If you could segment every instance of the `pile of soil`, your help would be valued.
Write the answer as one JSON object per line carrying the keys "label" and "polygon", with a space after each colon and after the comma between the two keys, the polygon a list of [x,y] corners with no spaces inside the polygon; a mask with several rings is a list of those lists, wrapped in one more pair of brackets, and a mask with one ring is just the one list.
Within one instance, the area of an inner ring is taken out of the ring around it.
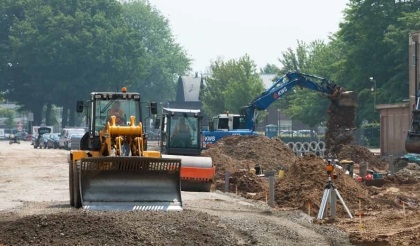
{"label": "pile of soil", "polygon": [[[236,193],[244,197],[264,201],[267,197],[269,181],[267,177],[260,177],[250,171],[258,162],[264,170],[278,170],[285,170],[284,179],[279,180],[277,174],[275,195],[277,205],[284,207],[300,208],[306,211],[308,202],[312,204],[312,211],[317,212],[328,180],[326,172],[326,162],[320,157],[313,155],[306,155],[302,157],[298,157],[279,139],[262,136],[229,136],[220,140],[209,149],[203,152],[203,155],[211,157],[216,168],[215,189],[224,191],[226,172],[230,172],[229,187],[229,192]],[[360,198],[364,207],[369,209],[374,207],[373,202],[369,199],[368,194],[364,186],[346,175],[340,170],[336,169],[335,173],[339,176],[334,182],[349,209],[357,209]],[[339,153],[340,158],[352,159],[356,162],[368,162],[375,166],[379,167],[383,165],[372,152],[361,146],[344,146]],[[345,213],[344,209],[338,207],[338,213]]]}
{"label": "pile of soil", "polygon": [[365,163],[368,165],[368,169],[372,169],[375,171],[383,171],[387,169],[389,164],[381,160],[376,156],[368,149],[362,146],[356,145],[345,145],[340,148],[340,150],[336,153],[338,159],[341,160],[345,159],[354,161],[354,162],[359,164],[361,163]]}
{"label": "pile of soil", "polygon": [[[277,170],[280,168],[289,166],[298,158],[290,148],[288,148],[286,144],[279,139],[275,138],[270,138],[263,136],[227,136],[215,143],[210,149],[203,151],[202,155],[211,157],[216,170],[215,178],[216,184],[216,189],[224,191],[224,184],[226,172],[229,172],[232,176],[237,172],[245,170],[254,178],[260,179],[248,172],[257,165],[264,171],[269,170]],[[239,190],[245,193],[249,192],[253,192],[252,189]]]}
{"label": "pile of soil", "polygon": [[94,211],[72,210],[73,211],[47,215],[33,215],[10,221],[0,221],[0,244],[9,245],[131,245],[136,241],[136,245],[197,245],[201,244],[222,245],[234,245],[235,240],[223,227],[213,226],[220,223],[219,218],[198,212],[185,210],[181,213],[166,213],[146,211],[140,212],[100,212]]}
{"label": "pile of soil", "polygon": [[394,178],[398,184],[412,184],[419,183],[420,181],[420,165],[415,163],[408,163],[406,167],[396,173]]}
{"label": "pile of soil", "polygon": [[[288,171],[284,177],[284,179],[279,181],[276,187],[275,195],[277,198],[277,204],[282,207],[289,207],[298,208],[306,211],[309,202],[311,205],[311,209],[316,213],[318,212],[323,195],[328,182],[328,176],[326,170],[326,163],[322,158],[312,155],[305,155],[290,166]],[[349,209],[353,211],[358,209],[359,199],[365,208],[370,209],[377,208],[368,196],[368,192],[362,185],[340,170],[337,169],[333,172],[338,176],[332,182],[339,192]],[[345,214],[346,212],[340,201],[337,198],[337,213]]]}

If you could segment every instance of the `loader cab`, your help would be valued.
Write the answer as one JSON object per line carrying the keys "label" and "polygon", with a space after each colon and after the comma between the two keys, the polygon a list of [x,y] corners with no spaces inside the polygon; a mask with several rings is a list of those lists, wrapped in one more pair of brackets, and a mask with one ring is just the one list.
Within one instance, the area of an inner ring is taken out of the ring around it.
{"label": "loader cab", "polygon": [[181,109],[163,108],[162,118],[160,122],[161,138],[161,152],[170,155],[184,155],[193,156],[201,154],[201,128],[202,116],[199,110]]}
{"label": "loader cab", "polygon": [[[108,123],[112,124],[111,119],[111,114],[116,115],[115,110],[113,112],[113,105],[119,104],[118,116],[118,120],[115,121],[116,125],[126,126],[130,124],[130,117],[135,117],[135,125],[138,125],[142,120],[142,108],[140,93],[116,92],[92,92],[90,100],[87,105],[82,102],[77,102],[77,112],[81,112],[86,107],[89,130],[82,139],[81,149],[88,150],[100,150],[100,132],[103,131]],[[145,107],[149,105],[144,105],[143,107]]]}

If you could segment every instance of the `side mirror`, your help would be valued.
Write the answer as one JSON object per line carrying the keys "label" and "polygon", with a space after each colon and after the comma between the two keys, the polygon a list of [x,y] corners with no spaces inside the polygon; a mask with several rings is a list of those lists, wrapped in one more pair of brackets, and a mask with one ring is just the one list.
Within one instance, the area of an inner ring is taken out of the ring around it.
{"label": "side mirror", "polygon": [[156,119],[155,120],[154,125],[154,129],[159,129],[160,125],[160,119],[158,118]]}
{"label": "side mirror", "polygon": [[84,106],[84,102],[82,101],[77,101],[76,112],[80,113],[83,112]]}
{"label": "side mirror", "polygon": [[150,102],[150,108],[151,114],[156,115],[157,113],[157,103],[155,102]]}

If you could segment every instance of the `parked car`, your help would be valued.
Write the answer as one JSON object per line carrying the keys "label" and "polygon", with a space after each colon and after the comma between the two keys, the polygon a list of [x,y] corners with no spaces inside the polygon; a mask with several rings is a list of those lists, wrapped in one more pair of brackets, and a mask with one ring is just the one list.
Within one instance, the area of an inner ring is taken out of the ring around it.
{"label": "parked car", "polygon": [[86,133],[85,129],[81,128],[64,128],[61,132],[59,140],[59,148],[62,149],[68,149],[68,145],[70,137],[73,134],[77,134],[82,135]]}
{"label": "parked car", "polygon": [[38,148],[39,146],[41,149],[41,143],[42,145],[43,141],[41,138],[44,134],[49,133],[51,132],[51,128],[45,127],[40,127],[39,129],[38,127],[38,132],[33,139],[33,144],[34,148]]}
{"label": "parked car", "polygon": [[55,149],[59,148],[59,133],[51,133],[49,136],[47,144],[47,148],[51,148]]}
{"label": "parked car", "polygon": [[154,141],[158,141],[160,138],[160,134],[150,130],[149,130],[147,131],[146,132],[146,136],[147,140]]}
{"label": "parked car", "polygon": [[298,136],[297,133],[297,131],[291,130],[281,130],[280,132],[280,136],[288,137],[297,136]]}
{"label": "parked car", "polygon": [[15,129],[4,129],[4,137],[5,139],[9,139],[11,133],[12,134],[16,134],[18,131]]}
{"label": "parked car", "polygon": [[39,139],[39,148],[42,149],[42,148],[46,149],[48,146],[48,140],[50,137],[50,133],[45,133],[41,135]]}
{"label": "parked car", "polygon": [[316,132],[312,130],[298,130],[297,132],[298,136],[311,137],[312,137],[316,136]]}
{"label": "parked car", "polygon": [[71,136],[70,134],[68,141],[66,142],[67,146],[64,148],[69,150],[74,149],[79,149],[80,143],[80,141],[84,134],[72,134]]}
{"label": "parked car", "polygon": [[31,137],[31,145],[34,145],[37,138],[38,138],[38,134],[32,134]]}
{"label": "parked car", "polygon": [[26,141],[27,139],[27,137],[28,133],[26,132],[18,132],[14,134],[15,136],[15,138],[16,136],[18,140]]}

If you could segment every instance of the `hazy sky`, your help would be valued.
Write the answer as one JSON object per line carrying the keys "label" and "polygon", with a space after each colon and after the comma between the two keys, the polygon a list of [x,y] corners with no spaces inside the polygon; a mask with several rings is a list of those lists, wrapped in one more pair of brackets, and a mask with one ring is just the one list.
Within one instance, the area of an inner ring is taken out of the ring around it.
{"label": "hazy sky", "polygon": [[343,17],[343,12],[349,0],[218,0],[149,0],[150,4],[160,11],[169,21],[172,32],[177,41],[187,52],[193,61],[192,66],[194,72],[205,73],[211,62],[220,57],[225,61],[232,59],[237,59],[247,54],[257,64],[257,68],[262,68],[268,63],[281,67],[278,59],[287,48],[295,48],[298,40],[308,43],[317,39],[327,40],[328,36],[338,30],[338,26]]}

